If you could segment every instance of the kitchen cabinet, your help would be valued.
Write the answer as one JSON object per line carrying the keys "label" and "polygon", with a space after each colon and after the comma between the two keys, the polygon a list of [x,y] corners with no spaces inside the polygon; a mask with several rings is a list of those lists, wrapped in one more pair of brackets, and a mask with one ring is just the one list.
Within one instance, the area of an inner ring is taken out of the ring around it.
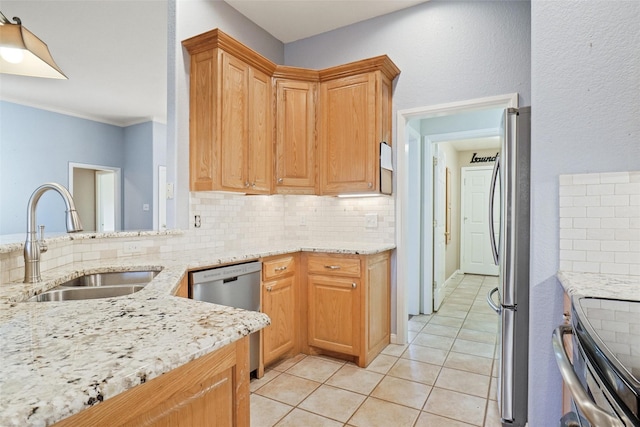
{"label": "kitchen cabinet", "polygon": [[306,352],[346,355],[359,366],[366,367],[389,342],[390,336],[390,263],[389,252],[373,255],[350,255],[309,253],[304,255],[306,263],[307,341]]}
{"label": "kitchen cabinet", "polygon": [[399,70],[387,56],[373,58],[320,71],[319,134],[318,142],[319,156],[319,194],[324,195],[332,195],[354,193],[380,193],[380,143],[384,141],[391,146],[392,81],[399,74]]}
{"label": "kitchen cabinet", "polygon": [[190,191],[216,190],[242,192],[252,194],[270,194],[272,185],[273,137],[273,99],[271,78],[275,65],[217,29],[184,41],[184,45],[191,55],[190,67]]}
{"label": "kitchen cabinet", "polygon": [[297,264],[298,254],[275,257],[263,260],[262,307],[262,311],[270,317],[272,323],[262,330],[262,345],[263,365],[267,365],[286,355],[293,355],[299,352],[298,338],[299,312],[297,307],[298,295]]}
{"label": "kitchen cabinet", "polygon": [[233,426],[250,426],[249,405],[249,371],[248,338],[245,337],[214,352],[197,359],[171,371],[97,404],[90,408],[55,424],[56,427],[85,425],[98,426],[182,426],[186,427]]}
{"label": "kitchen cabinet", "polygon": [[[316,194],[316,163],[315,159],[316,145],[316,123],[317,73],[306,73],[302,71],[286,73],[292,78],[275,78],[276,96],[276,126],[275,149],[275,189],[278,194]],[[285,67],[279,67],[279,75],[283,74]],[[309,77],[310,81],[304,81],[304,79]]]}

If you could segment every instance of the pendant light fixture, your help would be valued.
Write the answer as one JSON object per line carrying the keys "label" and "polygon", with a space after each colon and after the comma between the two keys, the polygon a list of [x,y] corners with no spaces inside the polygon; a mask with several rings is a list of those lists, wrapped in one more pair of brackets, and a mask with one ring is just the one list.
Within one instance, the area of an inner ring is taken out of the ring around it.
{"label": "pendant light fixture", "polygon": [[55,62],[52,57],[46,44],[22,25],[20,18],[14,17],[15,23],[11,23],[0,11],[0,73],[13,74],[46,78],[67,79],[67,78]]}

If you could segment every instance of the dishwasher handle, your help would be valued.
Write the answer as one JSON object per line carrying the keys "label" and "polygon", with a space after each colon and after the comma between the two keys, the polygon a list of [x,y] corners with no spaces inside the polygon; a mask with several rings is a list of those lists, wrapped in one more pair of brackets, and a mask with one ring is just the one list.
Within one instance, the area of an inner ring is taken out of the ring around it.
{"label": "dishwasher handle", "polygon": [[582,386],[581,382],[574,370],[566,351],[563,339],[564,335],[573,334],[573,328],[569,325],[560,325],[553,331],[552,338],[553,348],[557,364],[565,383],[569,389],[573,399],[576,404],[590,423],[595,426],[625,427],[622,422],[597,406],[589,396]]}

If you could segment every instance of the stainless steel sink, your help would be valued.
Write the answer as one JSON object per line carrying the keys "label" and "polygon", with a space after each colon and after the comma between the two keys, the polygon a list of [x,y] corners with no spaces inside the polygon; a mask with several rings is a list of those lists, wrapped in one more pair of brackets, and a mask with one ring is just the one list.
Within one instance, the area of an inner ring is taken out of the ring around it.
{"label": "stainless steel sink", "polygon": [[27,302],[38,302],[95,299],[114,297],[126,295],[134,293],[144,288],[160,271],[124,271],[122,272],[111,272],[87,274],[65,282],[58,286],[28,299]]}

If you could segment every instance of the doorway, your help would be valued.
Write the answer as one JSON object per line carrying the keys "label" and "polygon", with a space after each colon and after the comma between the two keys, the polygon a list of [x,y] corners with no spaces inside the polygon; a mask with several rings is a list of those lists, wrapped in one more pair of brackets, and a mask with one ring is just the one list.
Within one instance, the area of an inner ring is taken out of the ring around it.
{"label": "doorway", "polygon": [[[395,343],[403,344],[407,342],[408,300],[415,297],[408,292],[416,286],[408,283],[408,278],[414,277],[416,268],[422,270],[421,279],[422,301],[433,301],[434,293],[432,280],[426,283],[425,278],[434,278],[434,267],[432,262],[424,262],[430,257],[419,257],[421,261],[417,266],[409,261],[416,258],[410,255],[422,249],[415,246],[415,222],[411,219],[414,214],[409,208],[412,197],[409,184],[410,161],[409,156],[410,149],[409,135],[415,140],[415,130],[421,127],[414,122],[417,120],[439,117],[449,117],[461,114],[491,109],[518,108],[518,94],[510,94],[458,102],[398,111],[397,122],[397,167],[396,220],[397,232],[396,236],[397,258],[396,287],[397,292],[396,307],[396,334],[392,338]],[[478,134],[472,135],[468,132],[452,132],[444,129],[439,132],[434,132],[425,137],[421,149],[429,153],[427,158],[432,158],[433,144],[459,139],[482,136],[496,136],[500,130],[496,129],[485,130],[486,135]],[[423,209],[422,230],[422,247],[433,247],[434,235],[432,209]],[[428,171],[423,171],[423,176],[433,177],[433,162],[423,162]],[[427,197],[421,203],[431,207],[434,203],[433,192],[429,191],[431,198]],[[451,138],[453,133],[457,138]]]}
{"label": "doorway", "polygon": [[83,224],[84,232],[111,232],[121,229],[121,198],[120,194],[121,170],[118,168],[100,165],[95,165],[69,162],[69,189],[74,199],[78,213]]}

